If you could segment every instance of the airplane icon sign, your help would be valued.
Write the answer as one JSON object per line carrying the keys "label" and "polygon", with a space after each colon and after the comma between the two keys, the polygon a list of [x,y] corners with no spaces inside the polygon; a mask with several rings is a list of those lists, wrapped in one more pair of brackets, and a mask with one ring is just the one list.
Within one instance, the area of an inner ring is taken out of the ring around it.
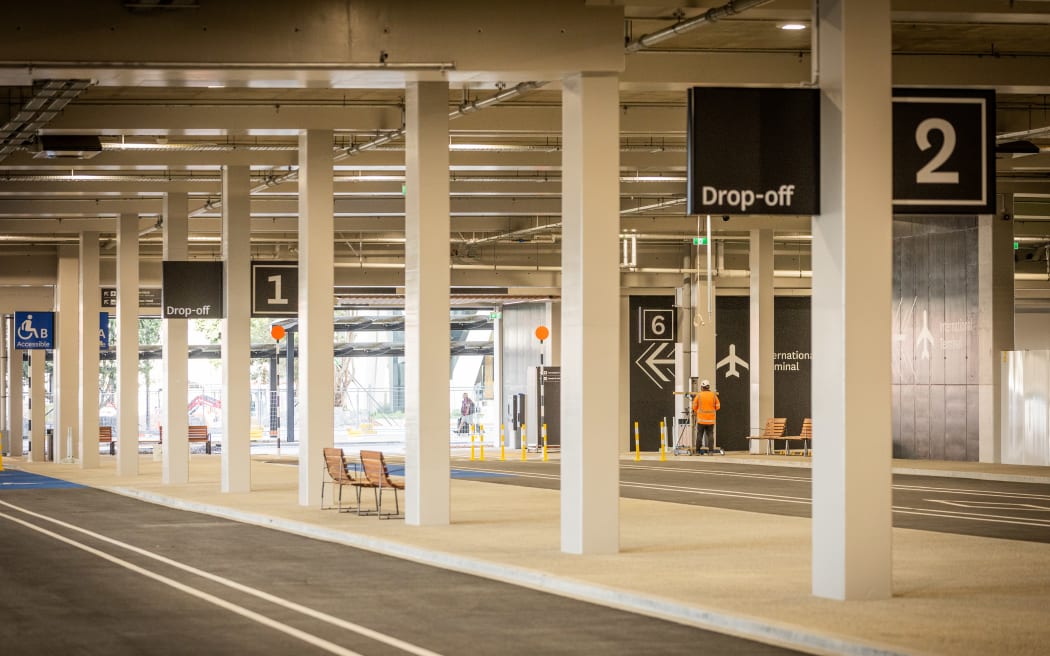
{"label": "airplane icon sign", "polygon": [[741,377],[737,369],[737,365],[748,370],[748,363],[741,358],[736,353],[736,348],[735,344],[730,344],[728,356],[719,361],[716,365],[716,370],[728,365],[728,369],[725,374],[725,377]]}
{"label": "airplane icon sign", "polygon": [[922,346],[921,359],[930,360],[930,346],[932,346],[934,342],[934,338],[929,329],[928,324],[928,314],[925,309],[923,312],[923,327],[918,336],[916,344]]}

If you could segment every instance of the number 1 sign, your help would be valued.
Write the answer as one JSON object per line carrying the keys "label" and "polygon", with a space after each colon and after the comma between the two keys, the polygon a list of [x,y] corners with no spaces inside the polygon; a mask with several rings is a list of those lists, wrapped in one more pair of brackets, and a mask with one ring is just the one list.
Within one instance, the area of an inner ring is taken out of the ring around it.
{"label": "number 1 sign", "polygon": [[252,262],[252,300],[251,317],[295,317],[298,311],[298,267],[296,262],[285,262],[265,261],[267,262]]}
{"label": "number 1 sign", "polygon": [[993,90],[955,90],[895,88],[893,92],[893,205],[895,214],[936,213],[990,214],[995,212],[994,163],[994,135],[995,95]]}

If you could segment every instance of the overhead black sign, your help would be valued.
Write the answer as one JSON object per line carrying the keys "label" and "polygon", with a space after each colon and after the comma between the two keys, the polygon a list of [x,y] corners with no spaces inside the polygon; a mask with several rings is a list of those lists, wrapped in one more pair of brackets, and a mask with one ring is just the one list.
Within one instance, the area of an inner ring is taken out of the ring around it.
{"label": "overhead black sign", "polygon": [[[157,308],[161,307],[162,299],[160,288],[138,288],[139,308]],[[117,291],[115,287],[103,287],[101,290],[101,307],[117,307]]]}
{"label": "overhead black sign", "polygon": [[811,215],[819,213],[819,91],[815,89],[778,89],[695,87],[688,91],[688,214],[748,215],[752,214]]}
{"label": "overhead black sign", "polygon": [[162,266],[162,318],[173,318],[219,319],[225,316],[223,289],[223,261],[163,261]]}
{"label": "overhead black sign", "polygon": [[995,213],[994,162],[994,135],[995,93],[991,90],[958,90],[894,88],[893,93],[893,204],[895,213]]}
{"label": "overhead black sign", "polygon": [[297,315],[298,305],[298,266],[296,262],[282,262],[269,261],[265,262],[252,262],[251,267],[252,300],[251,317],[293,317]]}

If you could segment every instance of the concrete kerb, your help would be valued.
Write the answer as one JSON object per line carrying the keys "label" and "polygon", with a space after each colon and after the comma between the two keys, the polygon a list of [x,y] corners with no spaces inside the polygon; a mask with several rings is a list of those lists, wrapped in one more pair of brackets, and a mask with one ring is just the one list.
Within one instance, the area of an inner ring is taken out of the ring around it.
{"label": "concrete kerb", "polygon": [[815,654],[841,654],[855,656],[901,656],[916,653],[912,650],[902,651],[892,647],[861,642],[847,637],[813,631],[804,627],[722,612],[694,605],[686,605],[661,597],[631,592],[556,576],[538,570],[507,565],[414,546],[394,541],[336,530],[301,522],[170,497],[137,489],[121,487],[102,487],[107,491],[155,504],[268,528],[366,550],[448,570],[477,576],[639,614],[773,645],[800,650]]}

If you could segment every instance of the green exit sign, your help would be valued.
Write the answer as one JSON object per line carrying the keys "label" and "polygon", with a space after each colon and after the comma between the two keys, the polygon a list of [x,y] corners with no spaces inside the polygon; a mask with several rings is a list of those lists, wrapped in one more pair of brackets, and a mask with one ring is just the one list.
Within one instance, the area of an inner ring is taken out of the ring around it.
{"label": "green exit sign", "polygon": [[1020,247],[1019,241],[1014,240],[1013,245],[1014,250],[1019,250],[1019,245]]}
{"label": "green exit sign", "polygon": [[704,246],[708,244],[708,239],[705,237],[693,237],[693,246]]}
{"label": "green exit sign", "polygon": [[489,317],[490,320],[494,320],[503,318],[502,317],[502,312],[490,312]]}

